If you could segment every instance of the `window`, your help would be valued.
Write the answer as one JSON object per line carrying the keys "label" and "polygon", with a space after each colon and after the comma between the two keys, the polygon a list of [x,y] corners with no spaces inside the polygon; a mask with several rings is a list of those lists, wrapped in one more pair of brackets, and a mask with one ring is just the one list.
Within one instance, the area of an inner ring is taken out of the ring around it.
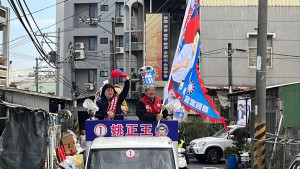
{"label": "window", "polygon": [[89,5],[89,17],[91,18],[95,18],[96,12],[96,5]]}
{"label": "window", "polygon": [[122,3],[123,4],[119,4],[119,17],[124,17],[124,4]]}
{"label": "window", "polygon": [[[248,66],[251,68],[256,68],[257,59],[256,61],[257,55],[257,34],[250,34],[248,35],[248,39],[249,57]],[[267,68],[272,68],[272,44],[273,34],[268,34],[267,39],[267,53],[266,64]]]}
{"label": "window", "polygon": [[116,36],[116,47],[123,47],[123,36]]}
{"label": "window", "polygon": [[100,71],[100,77],[108,77],[108,71]]}
{"label": "window", "polygon": [[90,83],[94,83],[95,81],[94,77],[95,73],[95,72],[94,68],[93,70],[88,70],[88,82]]}
{"label": "window", "polygon": [[[250,48],[249,46],[249,67],[256,67],[257,59],[256,61],[257,52],[257,48]],[[269,48],[267,48],[267,53],[266,64],[267,68],[271,68],[272,66],[272,61],[271,63],[272,57],[272,48],[267,47]]]}
{"label": "window", "polygon": [[96,38],[94,37],[90,37],[89,40],[89,51],[95,51],[96,49]]}
{"label": "window", "polygon": [[101,11],[108,11],[108,5],[101,5]]}
{"label": "window", "polygon": [[108,38],[100,38],[100,44],[108,44]]}

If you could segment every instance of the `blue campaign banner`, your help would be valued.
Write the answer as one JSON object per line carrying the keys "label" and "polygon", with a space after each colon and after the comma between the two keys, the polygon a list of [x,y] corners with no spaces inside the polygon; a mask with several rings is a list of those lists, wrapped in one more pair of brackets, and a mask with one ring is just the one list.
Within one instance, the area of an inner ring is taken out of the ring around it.
{"label": "blue campaign banner", "polygon": [[178,141],[178,121],[161,121],[159,125],[160,126],[157,126],[157,122],[152,122],[154,123],[132,120],[87,120],[86,123],[86,141],[92,141],[97,137],[104,137],[127,136],[167,136],[174,141]]}

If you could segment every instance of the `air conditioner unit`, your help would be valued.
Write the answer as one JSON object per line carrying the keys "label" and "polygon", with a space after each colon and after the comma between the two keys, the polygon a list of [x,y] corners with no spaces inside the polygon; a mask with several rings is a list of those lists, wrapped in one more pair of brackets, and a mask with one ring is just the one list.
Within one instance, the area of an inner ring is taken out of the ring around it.
{"label": "air conditioner unit", "polygon": [[94,90],[94,83],[86,83],[85,85],[85,89],[88,90]]}
{"label": "air conditioner unit", "polygon": [[124,23],[124,17],[116,17],[116,23]]}
{"label": "air conditioner unit", "polygon": [[75,45],[75,49],[79,49],[84,50],[85,48],[85,44],[82,42],[77,42]]}
{"label": "air conditioner unit", "polygon": [[85,59],[85,51],[83,50],[75,50],[75,54],[74,52],[75,58],[76,60],[80,60]]}
{"label": "air conditioner unit", "polygon": [[116,47],[116,53],[124,53],[124,47]]}

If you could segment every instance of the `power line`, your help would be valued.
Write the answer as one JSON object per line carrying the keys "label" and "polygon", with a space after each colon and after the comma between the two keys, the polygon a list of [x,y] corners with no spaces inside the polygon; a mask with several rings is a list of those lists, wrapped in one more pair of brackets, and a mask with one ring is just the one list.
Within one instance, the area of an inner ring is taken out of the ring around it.
{"label": "power line", "polygon": [[[42,11],[52,7],[55,6],[56,6],[69,0],[64,0],[64,1],[57,3],[53,5],[48,6],[46,7],[33,12],[30,14],[34,14]],[[18,19],[18,17],[11,19],[7,21],[0,22],[0,24],[1,24],[12,21]],[[20,16],[23,17],[25,16]],[[28,13],[27,15],[29,15]]]}
{"label": "power line", "polygon": [[[39,43],[35,42],[37,41],[37,38],[34,36],[33,38],[31,35],[22,18],[15,3],[13,2],[15,1],[9,1],[10,4],[16,15],[26,31],[32,41],[38,52],[41,56],[48,64],[49,65],[53,67],[47,60],[47,58],[45,53],[43,49],[39,44]],[[17,2],[21,10],[24,15],[25,21],[26,19],[27,24],[32,32],[33,32],[33,30],[30,24],[28,19],[27,19],[24,9],[23,9],[21,4],[19,0]]]}
{"label": "power line", "polygon": [[[29,13],[37,28],[40,33],[41,35],[42,33],[35,20],[31,12],[30,11],[30,10],[25,0],[23,0],[24,3],[26,7],[29,12]],[[53,51],[53,49],[52,48],[46,40],[44,36],[42,36],[49,48]],[[22,4],[20,7],[23,9]]]}

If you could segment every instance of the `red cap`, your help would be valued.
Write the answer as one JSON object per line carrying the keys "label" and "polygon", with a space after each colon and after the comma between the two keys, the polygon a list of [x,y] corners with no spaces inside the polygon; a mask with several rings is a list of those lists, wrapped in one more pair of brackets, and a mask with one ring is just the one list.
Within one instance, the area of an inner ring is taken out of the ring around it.
{"label": "red cap", "polygon": [[113,70],[111,73],[111,78],[121,77],[125,77],[129,75],[128,74],[123,72],[118,68],[118,69]]}

